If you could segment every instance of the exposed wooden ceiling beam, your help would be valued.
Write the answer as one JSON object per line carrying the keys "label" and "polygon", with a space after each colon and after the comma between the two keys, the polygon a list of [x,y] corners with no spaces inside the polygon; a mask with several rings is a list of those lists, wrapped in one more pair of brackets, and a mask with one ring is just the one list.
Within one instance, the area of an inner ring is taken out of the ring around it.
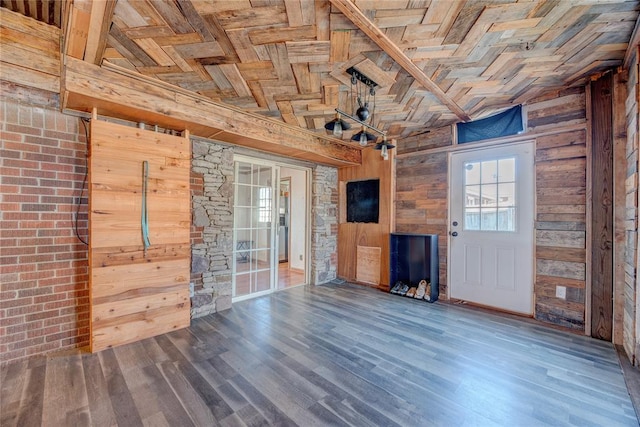
{"label": "exposed wooden ceiling beam", "polygon": [[445,105],[458,117],[465,122],[471,119],[464,110],[459,106],[436,84],[416,65],[403,52],[396,44],[392,41],[373,23],[363,14],[351,0],[328,0],[338,9],[352,22],[414,78],[421,85],[428,90],[441,102]]}
{"label": "exposed wooden ceiling beam", "polygon": [[84,60],[99,65],[101,62],[106,46],[108,33],[112,22],[114,11],[117,1],[115,0],[106,0],[104,1],[93,1],[91,11],[91,16],[89,30],[84,57]]}
{"label": "exposed wooden ceiling beam", "polygon": [[351,144],[242,110],[231,106],[219,104],[205,97],[158,80],[109,64],[100,67],[71,57],[66,57],[62,99],[63,109],[90,112],[95,106],[99,114],[149,124],[154,124],[171,129],[187,129],[194,135],[226,142],[280,155],[340,167],[361,164],[361,149]]}
{"label": "exposed wooden ceiling beam", "polygon": [[70,56],[100,65],[106,45],[108,33],[112,22],[114,10],[117,2],[116,0],[84,0],[69,4],[70,10],[69,23],[66,29],[65,40],[65,53]]}

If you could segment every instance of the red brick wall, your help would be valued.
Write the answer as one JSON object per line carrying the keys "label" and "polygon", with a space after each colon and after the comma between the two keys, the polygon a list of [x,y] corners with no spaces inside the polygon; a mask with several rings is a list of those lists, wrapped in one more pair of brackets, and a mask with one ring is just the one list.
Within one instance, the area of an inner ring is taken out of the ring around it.
{"label": "red brick wall", "polygon": [[[88,344],[89,332],[89,318],[87,249],[75,235],[73,218],[85,171],[86,140],[79,118],[64,115],[54,109],[23,105],[4,96],[0,101],[0,177],[0,284],[0,362],[4,363],[49,351],[79,347]],[[79,219],[79,234],[86,240],[87,231],[86,192]]]}

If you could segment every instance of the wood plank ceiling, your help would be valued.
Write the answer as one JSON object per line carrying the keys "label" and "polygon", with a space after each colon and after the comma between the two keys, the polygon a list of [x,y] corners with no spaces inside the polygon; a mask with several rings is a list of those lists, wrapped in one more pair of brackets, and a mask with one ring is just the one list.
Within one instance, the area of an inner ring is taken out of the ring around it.
{"label": "wood plank ceiling", "polygon": [[[335,107],[352,112],[347,68],[354,67],[378,82],[374,125],[386,131],[392,137],[403,138],[465,119],[477,118],[548,92],[583,83],[589,77],[621,64],[640,11],[640,1],[562,0],[539,0],[516,2],[501,0],[354,0],[237,0],[215,1],[187,0],[117,0],[101,60],[158,79],[227,104],[314,131],[324,132],[324,124],[333,118]],[[6,7],[34,2],[1,0]],[[348,141],[356,126],[342,137]]]}

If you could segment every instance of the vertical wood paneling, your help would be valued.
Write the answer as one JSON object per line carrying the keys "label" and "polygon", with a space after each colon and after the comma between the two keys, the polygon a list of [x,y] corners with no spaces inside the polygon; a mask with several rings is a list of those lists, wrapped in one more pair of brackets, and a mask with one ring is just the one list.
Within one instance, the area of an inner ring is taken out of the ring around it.
{"label": "vertical wood paneling", "polygon": [[[95,352],[105,348],[120,345],[188,326],[190,321],[189,293],[191,204],[190,183],[190,143],[188,137],[179,137],[94,120],[91,124],[89,189],[90,187],[90,247],[89,251],[91,324],[91,350]],[[143,247],[141,222],[143,161],[149,161],[147,198],[150,246],[146,251]]]}
{"label": "vertical wood paneling", "polygon": [[[381,248],[379,280],[380,287],[387,288],[389,284],[389,235],[393,230],[395,219],[394,206],[395,186],[395,150],[389,150],[389,160],[382,159],[380,151],[368,148],[362,151],[363,162],[361,166],[342,168],[338,170],[340,220],[338,226],[338,277],[355,281],[357,277],[357,246],[364,246]],[[346,223],[346,196],[345,192],[347,182],[380,178],[379,223]]]}
{"label": "vertical wood paneling", "polygon": [[612,341],[613,301],[613,155],[612,102],[613,80],[610,73],[591,83],[592,119],[593,170],[592,219],[592,260],[591,271],[592,285],[591,300],[592,304],[591,317],[591,336],[605,340]]}
{"label": "vertical wood paneling", "polygon": [[627,133],[626,148],[625,205],[625,221],[624,298],[623,331],[623,345],[632,362],[638,365],[638,358],[640,350],[640,295],[638,287],[638,197],[639,141],[640,137],[639,132],[638,108],[640,99],[639,62],[640,47],[636,46],[633,51],[628,72],[626,108],[626,127]]}
{"label": "vertical wood paneling", "polygon": [[625,203],[626,193],[625,188],[626,172],[626,145],[627,139],[625,105],[627,89],[626,84],[628,75],[627,71],[614,74],[613,87],[613,182],[613,204],[614,208],[613,217],[613,320],[612,342],[617,345],[622,345],[623,340],[625,271],[624,267],[625,237]]}

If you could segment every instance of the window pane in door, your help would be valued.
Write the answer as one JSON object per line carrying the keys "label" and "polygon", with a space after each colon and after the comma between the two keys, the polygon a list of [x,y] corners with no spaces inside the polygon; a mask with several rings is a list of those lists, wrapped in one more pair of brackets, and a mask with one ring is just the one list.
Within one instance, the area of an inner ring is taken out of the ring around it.
{"label": "window pane in door", "polygon": [[480,208],[468,208],[465,210],[465,214],[464,221],[465,221],[464,228],[466,230],[480,230]]}
{"label": "window pane in door", "polygon": [[238,167],[237,184],[252,184],[252,165],[248,163],[240,162],[236,162],[238,163]]}
{"label": "window pane in door", "polygon": [[499,231],[514,232],[516,227],[515,220],[516,205],[515,158],[488,160],[478,162],[465,162],[464,167],[465,182],[464,187],[464,229],[480,231]]}
{"label": "window pane in door", "polygon": [[465,166],[465,183],[468,185],[480,184],[480,162],[466,162],[464,168]]}
{"label": "window pane in door", "polygon": [[504,183],[498,184],[498,206],[503,207],[511,207],[515,206],[515,185],[514,181],[509,183]]}
{"label": "window pane in door", "polygon": [[467,185],[465,193],[465,205],[470,208],[473,207],[480,207],[480,185]]}
{"label": "window pane in door", "polygon": [[493,183],[497,182],[498,178],[498,163],[495,159],[490,161],[485,161],[481,162],[481,183],[485,184],[489,183]]}
{"label": "window pane in door", "polygon": [[481,211],[481,230],[493,231],[497,230],[497,210],[492,208],[482,208]]}
{"label": "window pane in door", "polygon": [[506,159],[500,159],[498,162],[498,182],[511,182],[515,181],[515,158],[508,158]]}
{"label": "window pane in door", "polygon": [[496,184],[486,184],[481,186],[482,202],[482,207],[493,207],[497,206],[498,188]]}

